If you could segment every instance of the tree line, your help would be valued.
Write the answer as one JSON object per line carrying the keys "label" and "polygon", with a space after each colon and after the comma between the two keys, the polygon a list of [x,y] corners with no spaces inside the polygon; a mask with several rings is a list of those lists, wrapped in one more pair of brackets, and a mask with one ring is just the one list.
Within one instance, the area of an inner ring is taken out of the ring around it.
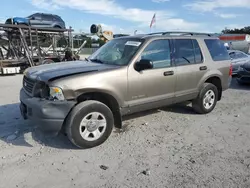
{"label": "tree line", "polygon": [[238,28],[230,29],[226,28],[223,30],[222,31],[223,34],[250,34],[250,26],[247,26],[242,28]]}

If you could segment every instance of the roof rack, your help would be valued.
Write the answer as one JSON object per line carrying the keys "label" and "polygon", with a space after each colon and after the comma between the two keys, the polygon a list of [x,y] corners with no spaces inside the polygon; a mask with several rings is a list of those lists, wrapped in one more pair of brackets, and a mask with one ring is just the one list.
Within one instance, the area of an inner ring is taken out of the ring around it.
{"label": "roof rack", "polygon": [[174,34],[174,35],[178,34],[182,36],[191,35],[189,36],[199,35],[203,35],[210,36],[214,35],[210,33],[206,33],[192,32],[183,32],[175,31],[172,31],[168,32],[162,32],[150,33],[146,35],[170,35]]}

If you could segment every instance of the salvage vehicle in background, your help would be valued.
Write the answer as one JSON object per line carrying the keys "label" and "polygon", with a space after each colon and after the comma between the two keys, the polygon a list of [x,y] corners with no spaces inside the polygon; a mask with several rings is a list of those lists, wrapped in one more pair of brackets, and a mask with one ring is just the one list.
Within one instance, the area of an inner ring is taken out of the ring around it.
{"label": "salvage vehicle in background", "polygon": [[35,13],[27,17],[18,17],[8,18],[5,23],[6,24],[13,24],[30,26],[35,27],[44,28],[51,28],[66,29],[65,23],[60,16],[52,14],[40,13]]}
{"label": "salvage vehicle in background", "polygon": [[200,114],[206,114],[211,112],[222,98],[222,93],[229,88],[232,77],[232,69],[229,55],[223,43],[216,37],[207,34],[180,32],[161,32],[142,35],[119,37],[109,41],[84,61],[76,61],[42,65],[25,69],[23,80],[23,86],[20,92],[20,110],[24,119],[29,119],[44,130],[57,133],[61,130],[65,131],[70,141],[80,148],[89,148],[97,146],[106,141],[110,135],[114,127],[122,129],[122,117],[129,114],[162,107],[186,101],[191,101],[194,111]]}
{"label": "salvage vehicle in background", "polygon": [[229,50],[238,50],[243,52],[249,54],[250,50],[250,35],[248,34],[222,34],[218,36],[219,39],[224,42],[228,49]]}
{"label": "salvage vehicle in background", "polygon": [[237,81],[240,85],[245,84],[250,84],[250,62],[246,62],[248,63],[245,63],[241,65],[238,67],[237,76],[236,81],[237,79]]}
{"label": "salvage vehicle in background", "polygon": [[237,50],[228,50],[229,55],[232,61],[233,73],[233,75],[236,75],[238,71],[239,67],[245,63],[250,62],[250,55],[247,54],[241,51]]}

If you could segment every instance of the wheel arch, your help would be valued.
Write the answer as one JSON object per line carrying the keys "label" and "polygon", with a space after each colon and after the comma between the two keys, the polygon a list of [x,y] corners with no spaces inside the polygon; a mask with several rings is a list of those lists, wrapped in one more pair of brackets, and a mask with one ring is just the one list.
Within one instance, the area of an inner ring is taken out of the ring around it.
{"label": "wheel arch", "polygon": [[220,77],[216,75],[213,75],[206,79],[204,83],[210,83],[216,86],[216,87],[218,91],[218,101],[220,101],[222,96],[222,82]]}
{"label": "wheel arch", "polygon": [[113,114],[114,118],[114,123],[116,128],[122,128],[122,119],[121,115],[120,108],[119,100],[111,94],[106,92],[100,91],[94,90],[96,91],[87,91],[83,93],[82,93],[76,97],[77,104],[78,104],[87,100],[95,100],[103,103],[108,106],[111,110]]}
{"label": "wheel arch", "polygon": [[61,26],[57,24],[52,27],[55,28],[61,29]]}

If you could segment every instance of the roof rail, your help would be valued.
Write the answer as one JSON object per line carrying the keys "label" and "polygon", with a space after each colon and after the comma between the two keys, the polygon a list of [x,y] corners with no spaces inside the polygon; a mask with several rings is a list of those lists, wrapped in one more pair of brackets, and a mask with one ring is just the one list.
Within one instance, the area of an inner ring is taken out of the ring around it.
{"label": "roof rail", "polygon": [[197,35],[203,35],[210,36],[214,35],[210,33],[206,33],[192,32],[183,32],[175,31],[172,31],[168,32],[162,32],[150,33],[146,35],[167,35],[178,34],[182,36],[188,35],[192,36]]}

